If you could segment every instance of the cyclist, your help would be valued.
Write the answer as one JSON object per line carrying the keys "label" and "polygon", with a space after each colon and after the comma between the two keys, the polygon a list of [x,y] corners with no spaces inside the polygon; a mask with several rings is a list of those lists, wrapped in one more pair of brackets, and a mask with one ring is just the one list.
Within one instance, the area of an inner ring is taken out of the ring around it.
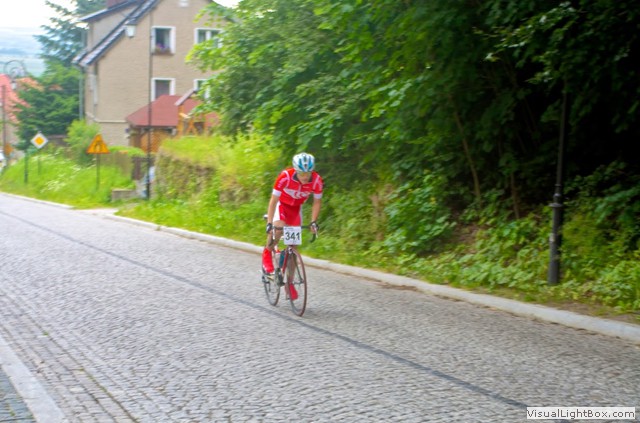
{"label": "cyclist", "polygon": [[310,229],[315,234],[318,230],[317,219],[320,211],[323,188],[323,181],[320,175],[315,171],[315,160],[313,155],[304,152],[294,155],[292,162],[293,167],[284,169],[276,179],[268,207],[266,231],[268,235],[262,258],[263,271],[271,275],[274,271],[272,256],[273,250],[282,235],[282,230],[276,230],[274,243],[270,246],[274,226],[300,226],[302,222],[301,206],[313,193],[313,200]]}

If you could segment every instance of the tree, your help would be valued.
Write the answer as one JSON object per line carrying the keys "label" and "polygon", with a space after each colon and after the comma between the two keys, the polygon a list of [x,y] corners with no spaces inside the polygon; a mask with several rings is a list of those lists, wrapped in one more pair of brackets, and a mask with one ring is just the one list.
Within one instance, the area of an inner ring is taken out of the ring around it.
{"label": "tree", "polygon": [[[570,131],[566,168],[569,178],[588,174],[616,159],[628,163],[628,176],[638,172],[633,148],[640,133],[640,89],[634,65],[640,52],[640,6],[629,0],[578,0],[562,2],[541,0],[408,1],[404,0],[242,0],[233,23],[225,33],[224,47],[214,52],[204,44],[196,49],[193,56],[206,69],[218,71],[211,81],[212,95],[209,106],[223,113],[224,129],[231,133],[255,129],[271,135],[274,143],[290,149],[307,147],[320,152],[332,166],[337,183],[348,184],[355,179],[389,187],[387,214],[390,218],[388,228],[396,242],[411,244],[418,251],[428,250],[432,234],[447,232],[443,216],[478,216],[477,208],[486,207],[491,215],[519,217],[550,199],[555,177],[562,92],[570,96]],[[413,216],[420,221],[408,231],[401,226]],[[420,229],[434,220],[441,221],[437,231]]]}
{"label": "tree", "polygon": [[83,43],[85,30],[78,22],[78,17],[97,11],[105,7],[105,0],[75,0],[76,6],[75,10],[70,10],[57,4],[50,0],[46,0],[46,5],[53,9],[56,13],[56,17],[50,19],[51,24],[42,26],[46,35],[38,35],[35,37],[41,44],[43,53],[40,55],[47,63],[52,62],[60,62],[70,67],[73,59],[83,47]]}
{"label": "tree", "polygon": [[58,135],[65,134],[68,127],[74,119],[78,119],[78,110],[79,88],[78,84],[79,70],[58,64],[51,63],[40,78],[32,85],[24,87],[20,92],[20,97],[24,103],[19,105],[17,114],[19,121],[19,135],[23,142],[18,148],[25,149],[30,139],[39,131],[47,135]]}
{"label": "tree", "polygon": [[80,71],[72,66],[72,58],[81,51],[84,29],[77,21],[77,18],[105,7],[105,0],[75,0],[76,8],[73,12],[48,0],[46,4],[55,10],[58,16],[51,19],[52,26],[43,26],[46,35],[35,36],[41,44],[43,53],[41,57],[45,60],[45,70],[42,76],[36,79],[35,83],[19,91],[19,96],[23,102],[19,107],[17,115],[19,122],[19,132],[22,142],[18,147],[24,149],[28,147],[30,139],[39,131],[47,135],[61,135],[66,133],[67,128],[78,116]]}

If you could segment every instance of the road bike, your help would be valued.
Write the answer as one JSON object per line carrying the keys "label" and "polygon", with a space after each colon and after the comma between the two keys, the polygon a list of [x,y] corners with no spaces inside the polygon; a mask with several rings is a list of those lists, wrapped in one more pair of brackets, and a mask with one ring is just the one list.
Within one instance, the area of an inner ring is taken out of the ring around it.
{"label": "road bike", "polygon": [[[306,272],[301,254],[297,250],[296,246],[302,244],[302,229],[309,229],[309,225],[305,226],[293,226],[273,227],[270,248],[276,240],[274,238],[276,230],[283,231],[282,239],[285,245],[285,249],[281,251],[277,251],[277,247],[273,250],[276,250],[272,257],[274,264],[274,274],[268,274],[262,271],[262,280],[265,292],[268,300],[271,305],[276,306],[280,298],[281,288],[284,288],[285,296],[289,300],[293,313],[301,317],[305,311],[308,297]],[[315,242],[316,234],[314,232],[311,242]]]}

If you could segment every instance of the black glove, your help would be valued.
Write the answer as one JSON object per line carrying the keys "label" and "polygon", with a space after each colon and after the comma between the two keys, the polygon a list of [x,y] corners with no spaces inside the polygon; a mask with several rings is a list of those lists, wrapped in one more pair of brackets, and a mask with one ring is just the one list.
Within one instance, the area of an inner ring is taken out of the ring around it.
{"label": "black glove", "polygon": [[273,224],[271,223],[267,223],[266,228],[266,233],[271,233],[271,232],[273,229]]}
{"label": "black glove", "polygon": [[310,225],[316,232],[319,231],[319,226],[316,221],[312,221]]}

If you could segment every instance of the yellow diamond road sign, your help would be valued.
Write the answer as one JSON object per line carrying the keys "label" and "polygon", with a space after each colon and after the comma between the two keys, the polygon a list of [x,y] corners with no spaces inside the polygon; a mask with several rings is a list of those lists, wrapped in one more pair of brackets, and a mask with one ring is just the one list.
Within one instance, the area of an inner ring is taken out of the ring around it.
{"label": "yellow diamond road sign", "polygon": [[102,134],[97,134],[88,148],[86,152],[89,154],[105,154],[109,153],[109,150],[101,135]]}
{"label": "yellow diamond road sign", "polygon": [[43,147],[43,146],[47,144],[48,140],[42,133],[39,132],[32,138],[31,143],[39,149]]}

